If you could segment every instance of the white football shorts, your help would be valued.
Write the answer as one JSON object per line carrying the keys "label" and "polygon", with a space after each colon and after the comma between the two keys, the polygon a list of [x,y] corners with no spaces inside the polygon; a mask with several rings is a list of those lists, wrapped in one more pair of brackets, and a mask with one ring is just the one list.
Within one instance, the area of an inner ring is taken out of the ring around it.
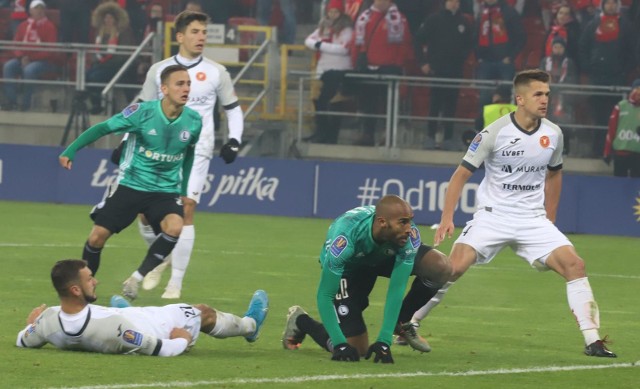
{"label": "white football shorts", "polygon": [[210,163],[211,159],[205,156],[195,154],[192,170],[189,179],[187,191],[187,197],[193,200],[197,203],[200,203],[200,199],[203,191],[205,188],[205,184],[209,171]]}
{"label": "white football shorts", "polygon": [[201,326],[201,311],[198,309],[188,304],[172,304],[164,306],[156,307],[151,306],[147,307],[132,307],[122,309],[124,317],[128,317],[126,310],[131,310],[139,309],[143,311],[146,316],[152,318],[152,320],[147,320],[145,325],[151,327],[155,336],[161,339],[168,339],[173,328],[183,328],[191,334],[192,340],[190,346],[194,345],[199,335]]}
{"label": "white football shorts", "polygon": [[455,242],[466,244],[474,248],[477,253],[476,264],[488,264],[505,246],[509,246],[517,255],[527,261],[531,266],[540,270],[548,270],[545,264],[548,255],[556,248],[572,244],[564,234],[549,220],[544,216],[537,216],[515,215],[493,210],[481,209],[475,213],[473,219],[467,223],[459,237]]}

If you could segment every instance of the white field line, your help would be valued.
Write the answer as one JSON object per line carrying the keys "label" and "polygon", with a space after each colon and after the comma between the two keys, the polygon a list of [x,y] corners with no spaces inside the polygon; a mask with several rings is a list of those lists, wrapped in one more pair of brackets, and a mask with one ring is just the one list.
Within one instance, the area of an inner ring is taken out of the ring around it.
{"label": "white field line", "polygon": [[305,376],[278,378],[237,378],[222,380],[198,381],[181,381],[159,382],[140,384],[122,384],[70,387],[64,387],[68,389],[115,389],[161,387],[180,387],[257,384],[293,384],[340,380],[343,384],[345,380],[354,380],[388,378],[442,377],[460,377],[539,373],[607,369],[640,367],[640,361],[629,363],[620,363],[592,365],[554,366],[523,368],[484,370],[474,370],[458,372],[421,372],[366,374],[340,375],[327,375]]}

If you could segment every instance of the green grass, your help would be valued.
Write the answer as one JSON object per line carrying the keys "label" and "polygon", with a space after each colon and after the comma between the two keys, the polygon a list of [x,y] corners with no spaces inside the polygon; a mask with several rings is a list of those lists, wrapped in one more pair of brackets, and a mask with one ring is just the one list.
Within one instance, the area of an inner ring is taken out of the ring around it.
{"label": "green grass", "polygon": [[[570,237],[587,264],[590,280],[600,307],[602,335],[609,334],[615,343],[610,347],[620,356],[615,360],[590,358],[583,355],[582,337],[567,306],[564,280],[550,272],[538,273],[507,249],[488,265],[471,269],[452,289],[420,329],[434,347],[432,353],[420,354],[405,347],[393,346],[395,365],[381,365],[366,361],[338,364],[308,338],[298,351],[284,350],[279,342],[288,306],[300,304],[316,318],[315,296],[319,273],[317,256],[330,220],[198,213],[196,249],[185,281],[182,301],[207,304],[227,312],[243,314],[254,289],[263,288],[270,294],[270,313],[259,341],[249,345],[242,337],[222,340],[201,336],[194,350],[177,358],[105,355],[59,351],[48,345],[39,351],[15,348],[16,336],[32,308],[42,303],[58,304],[48,274],[55,260],[78,257],[91,225],[87,206],[0,202],[0,329],[0,387],[168,387],[182,385],[192,387],[254,387],[445,388],[516,388],[638,387],[640,369],[629,365],[640,360],[640,339],[638,335],[640,276],[640,239],[581,235]],[[144,245],[134,225],[111,239],[104,252],[99,273],[98,303],[107,305],[109,296],[120,291],[121,282],[136,268],[144,255]],[[387,280],[381,278],[372,294],[370,308],[364,313],[373,338],[379,329]],[[141,293],[136,305],[162,305],[161,288]],[[433,231],[421,226],[423,238],[430,243]],[[449,239],[441,249],[448,253],[451,243]]]}

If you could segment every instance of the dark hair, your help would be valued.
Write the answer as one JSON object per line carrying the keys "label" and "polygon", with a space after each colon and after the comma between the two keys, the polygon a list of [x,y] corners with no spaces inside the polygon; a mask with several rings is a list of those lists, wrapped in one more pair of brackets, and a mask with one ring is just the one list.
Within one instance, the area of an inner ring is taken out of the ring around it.
{"label": "dark hair", "polygon": [[549,83],[550,79],[550,75],[546,72],[540,69],[527,69],[529,70],[524,70],[517,73],[513,80],[514,88],[517,88],[521,86],[529,85],[533,81],[539,81],[545,83]]}
{"label": "dark hair", "polygon": [[182,11],[176,16],[175,21],[175,27],[176,33],[185,33],[187,26],[194,21],[198,21],[204,23],[206,26],[209,22],[209,18],[207,14],[199,12],[189,11]]}
{"label": "dark hair", "polygon": [[54,287],[60,297],[68,296],[68,289],[70,285],[80,282],[79,273],[81,269],[85,268],[87,264],[84,260],[72,259],[67,259],[56,262],[51,271],[51,279]]}
{"label": "dark hair", "polygon": [[176,72],[179,71],[187,71],[188,73],[188,69],[182,65],[171,65],[167,67],[161,72],[160,81],[161,79],[161,84],[166,84],[166,82],[171,74]]}

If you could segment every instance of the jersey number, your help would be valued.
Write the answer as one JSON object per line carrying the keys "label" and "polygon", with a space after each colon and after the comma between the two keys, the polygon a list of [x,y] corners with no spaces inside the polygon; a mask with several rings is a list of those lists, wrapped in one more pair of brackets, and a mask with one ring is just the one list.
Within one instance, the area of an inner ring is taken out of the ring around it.
{"label": "jersey number", "polygon": [[193,307],[189,306],[180,306],[180,308],[187,319],[188,318],[196,316],[196,313]]}
{"label": "jersey number", "polygon": [[348,298],[349,296],[347,288],[347,279],[343,278],[340,281],[340,292],[336,294],[335,300],[340,300]]}

